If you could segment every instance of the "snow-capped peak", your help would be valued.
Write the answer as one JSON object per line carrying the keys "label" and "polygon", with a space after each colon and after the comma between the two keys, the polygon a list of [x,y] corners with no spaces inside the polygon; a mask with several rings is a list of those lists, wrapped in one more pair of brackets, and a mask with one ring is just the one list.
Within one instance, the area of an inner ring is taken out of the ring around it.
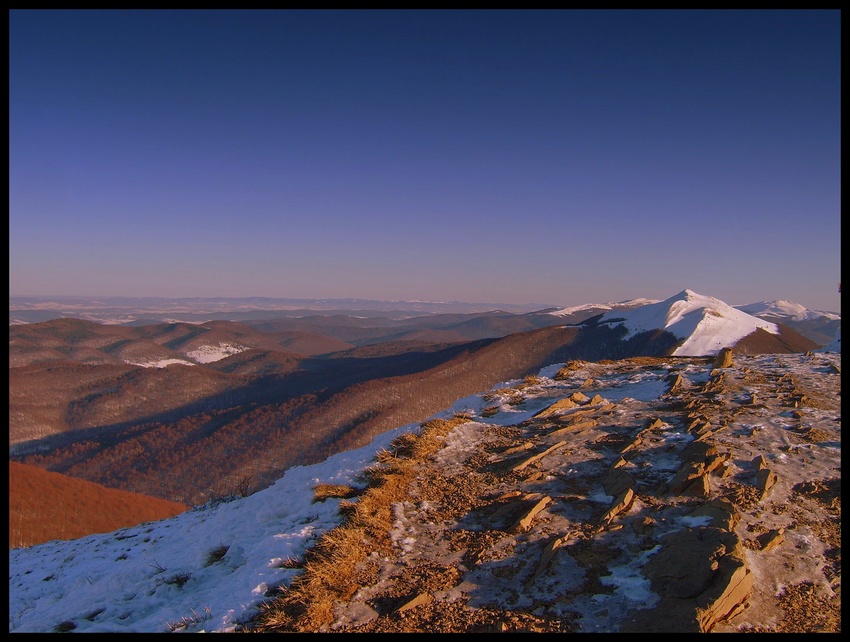
{"label": "snow-capped peak", "polygon": [[776,300],[772,301],[763,301],[745,305],[735,306],[735,308],[752,315],[762,317],[789,317],[796,321],[800,321],[825,317],[829,319],[840,319],[840,315],[834,313],[822,311],[810,310],[799,304],[791,301],[783,300]]}
{"label": "snow-capped peak", "polygon": [[621,324],[628,330],[627,339],[639,333],[659,329],[665,330],[686,341],[672,353],[676,356],[695,356],[716,354],[723,348],[734,344],[760,327],[773,335],[780,332],[776,325],[741,311],[716,298],[699,294],[686,289],[663,301],[624,311],[613,310],[604,314],[599,322],[616,325]]}
{"label": "snow-capped peak", "polygon": [[572,314],[592,310],[590,311],[625,309],[630,309],[644,305],[658,302],[658,300],[642,298],[637,298],[619,302],[599,303],[589,303],[575,306],[565,307],[548,313],[555,316],[568,316]]}

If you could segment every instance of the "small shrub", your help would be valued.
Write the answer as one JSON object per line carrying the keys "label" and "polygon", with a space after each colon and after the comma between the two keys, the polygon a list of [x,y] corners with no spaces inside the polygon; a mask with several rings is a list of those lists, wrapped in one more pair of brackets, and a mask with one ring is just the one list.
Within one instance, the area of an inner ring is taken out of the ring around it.
{"label": "small shrub", "polygon": [[209,566],[220,561],[225,555],[229,549],[229,546],[225,545],[220,545],[208,553],[208,554],[205,566]]}
{"label": "small shrub", "polygon": [[190,573],[178,573],[170,577],[162,579],[159,582],[163,584],[172,585],[176,585],[181,588],[185,584],[193,577]]}
{"label": "small shrub", "polygon": [[491,417],[499,412],[499,406],[495,405],[491,406],[482,409],[481,414],[484,417]]}
{"label": "small shrub", "polygon": [[68,632],[73,630],[77,628],[76,624],[73,621],[67,620],[58,624],[53,628],[53,632]]}

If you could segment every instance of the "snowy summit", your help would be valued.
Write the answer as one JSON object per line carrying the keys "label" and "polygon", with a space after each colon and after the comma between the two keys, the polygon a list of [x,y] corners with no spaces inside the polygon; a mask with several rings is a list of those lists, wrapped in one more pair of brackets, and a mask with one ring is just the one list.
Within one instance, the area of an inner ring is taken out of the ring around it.
{"label": "snowy summit", "polygon": [[765,301],[735,307],[739,310],[749,314],[764,317],[772,316],[775,317],[789,317],[797,321],[822,318],[823,317],[830,319],[840,319],[840,315],[829,312],[817,310],[810,310],[799,304],[791,301],[781,300]]}
{"label": "snowy summit", "polygon": [[779,330],[776,324],[760,319],[735,308],[714,297],[702,295],[687,289],[663,301],[626,311],[611,311],[601,317],[599,324],[623,325],[628,330],[627,339],[640,333],[657,329],[665,330],[686,341],[671,354],[675,356],[696,356],[717,354],[722,348],[734,345],[741,339],[760,328],[772,334],[778,334]]}

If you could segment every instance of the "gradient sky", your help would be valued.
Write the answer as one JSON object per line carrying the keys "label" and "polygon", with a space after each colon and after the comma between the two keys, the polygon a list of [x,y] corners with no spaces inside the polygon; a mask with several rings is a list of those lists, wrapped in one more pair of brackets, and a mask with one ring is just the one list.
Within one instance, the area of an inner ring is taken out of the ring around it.
{"label": "gradient sky", "polygon": [[641,9],[588,11],[10,11],[10,291],[12,295],[245,296],[534,303],[563,306],[644,297],[663,300],[686,288],[736,305],[784,298],[814,309],[840,311],[840,11],[662,11]]}

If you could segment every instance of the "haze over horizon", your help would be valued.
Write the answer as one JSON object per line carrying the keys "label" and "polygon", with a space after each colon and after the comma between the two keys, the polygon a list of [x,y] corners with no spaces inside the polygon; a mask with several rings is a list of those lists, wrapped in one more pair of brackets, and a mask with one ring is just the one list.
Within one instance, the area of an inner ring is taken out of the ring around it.
{"label": "haze over horizon", "polygon": [[570,305],[644,298],[663,300],[686,287],[733,305],[782,299],[816,310],[840,311],[840,10],[822,10],[264,11],[54,11],[12,10],[10,16],[10,291],[17,295],[338,298]]}

